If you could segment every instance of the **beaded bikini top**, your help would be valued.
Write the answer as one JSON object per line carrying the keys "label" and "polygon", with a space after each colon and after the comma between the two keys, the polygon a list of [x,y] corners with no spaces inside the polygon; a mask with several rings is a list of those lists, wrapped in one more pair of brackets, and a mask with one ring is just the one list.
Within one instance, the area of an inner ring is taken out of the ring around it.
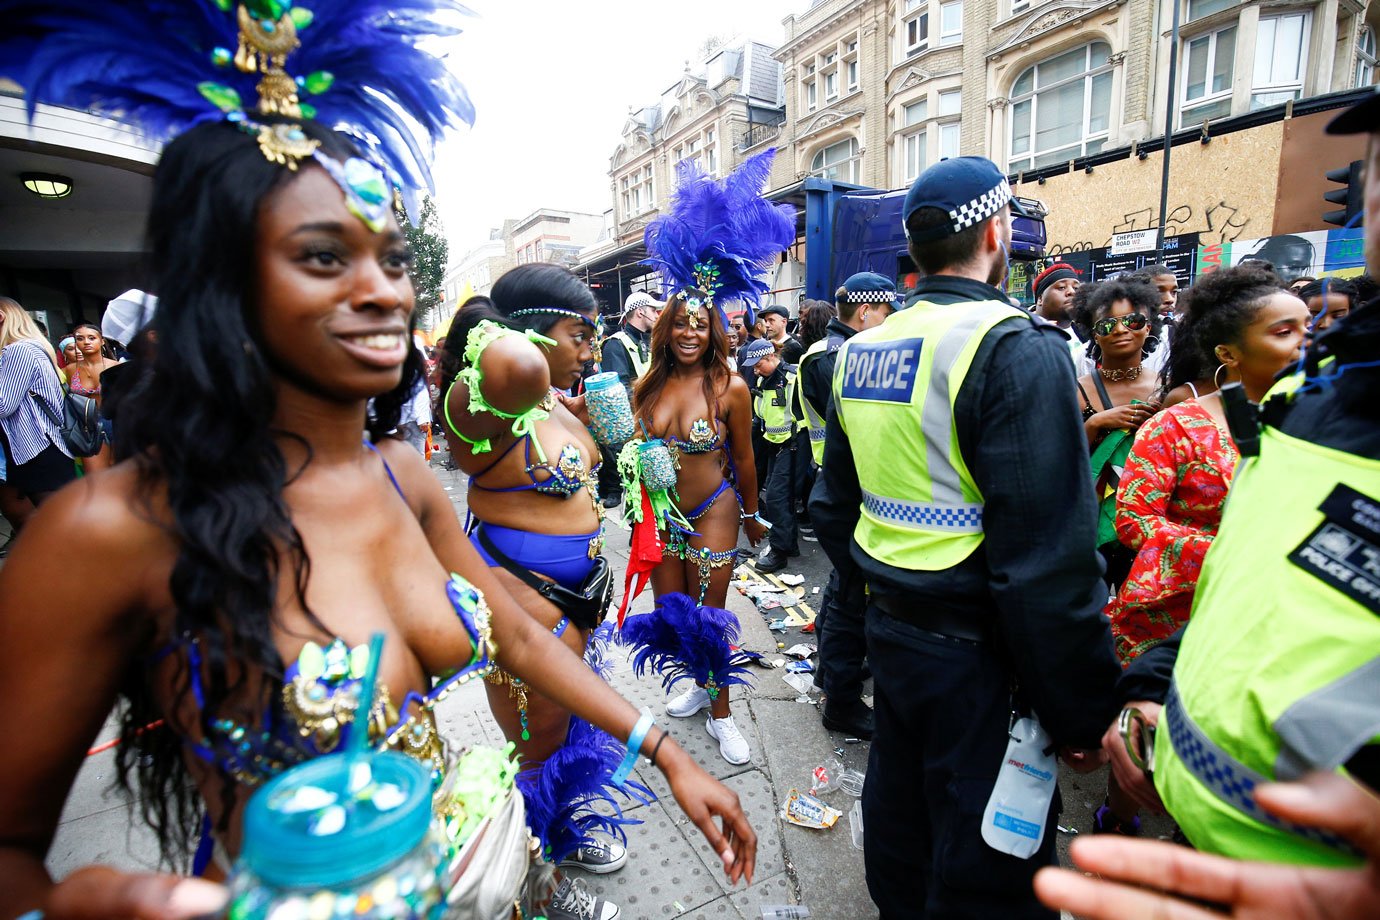
{"label": "beaded bikini top", "polygon": [[[188,741],[189,748],[201,759],[216,766],[245,786],[256,786],[299,762],[340,749],[356,726],[362,678],[368,661],[368,646],[347,647],[339,638],[324,647],[309,641],[287,671],[281,697],[284,720],[276,721],[272,713],[266,714],[262,726],[250,727],[222,717],[205,726],[203,741]],[[375,704],[368,718],[369,743],[377,749],[398,750],[424,763],[438,783],[446,766],[445,745],[435,726],[434,707],[458,687],[489,674],[495,667],[489,608],[481,592],[454,573],[447,585],[447,595],[473,646],[473,656],[467,664],[440,679],[426,695],[410,691],[395,705],[385,687],[378,685]],[[164,649],[156,660],[182,647],[187,650],[191,688],[198,705],[204,707],[200,650],[196,638],[187,638]]]}
{"label": "beaded bikini top", "polygon": [[724,441],[719,432],[720,422],[716,418],[713,422],[705,418],[697,418],[692,422],[688,439],[683,440],[672,435],[667,435],[665,440],[681,452],[692,454],[710,453],[723,447]]}

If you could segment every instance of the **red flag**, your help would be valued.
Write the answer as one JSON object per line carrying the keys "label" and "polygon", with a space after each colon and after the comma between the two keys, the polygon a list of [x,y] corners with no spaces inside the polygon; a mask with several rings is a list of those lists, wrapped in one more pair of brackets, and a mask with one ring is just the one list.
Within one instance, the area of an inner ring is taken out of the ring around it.
{"label": "red flag", "polygon": [[[646,587],[651,572],[663,560],[663,543],[649,496],[645,488],[639,486],[641,493],[642,520],[633,526],[628,566],[625,577],[625,594],[617,615],[617,624],[621,628],[629,605]],[[632,587],[635,577],[637,581],[636,588]]]}

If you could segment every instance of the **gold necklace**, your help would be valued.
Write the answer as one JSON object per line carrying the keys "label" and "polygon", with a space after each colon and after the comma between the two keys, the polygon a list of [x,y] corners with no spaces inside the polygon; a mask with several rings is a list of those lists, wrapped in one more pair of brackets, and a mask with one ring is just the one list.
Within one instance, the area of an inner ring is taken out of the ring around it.
{"label": "gold necklace", "polygon": [[1103,379],[1112,382],[1118,382],[1124,380],[1135,380],[1140,376],[1143,365],[1139,364],[1129,369],[1115,369],[1109,370],[1105,368],[1099,368],[1099,372]]}

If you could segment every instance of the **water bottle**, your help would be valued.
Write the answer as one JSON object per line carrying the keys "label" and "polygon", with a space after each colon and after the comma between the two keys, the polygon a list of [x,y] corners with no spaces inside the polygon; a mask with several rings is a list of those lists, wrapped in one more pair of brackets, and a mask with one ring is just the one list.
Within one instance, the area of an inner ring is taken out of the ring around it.
{"label": "water bottle", "polygon": [[670,490],[675,488],[677,480],[675,466],[665,442],[660,439],[650,439],[639,446],[639,460],[642,483],[649,493],[661,490]]}
{"label": "water bottle", "polygon": [[982,819],[982,835],[985,842],[994,849],[1024,859],[1033,855],[1041,845],[1057,784],[1057,767],[1053,743],[1034,715],[1015,720],[1010,730],[1010,738],[1003,763]]}
{"label": "water bottle", "polygon": [[585,381],[586,401],[591,429],[597,441],[604,446],[616,446],[629,440],[634,434],[634,422],[629,396],[618,375],[613,372],[603,372],[590,377]]}
{"label": "water bottle", "polygon": [[265,920],[269,918],[401,918],[405,920],[436,920],[444,908],[447,850],[442,831],[432,820],[432,783],[428,771],[418,762],[395,752],[336,753],[316,758],[283,773],[257,791],[246,808],[242,849],[231,878],[230,920]]}

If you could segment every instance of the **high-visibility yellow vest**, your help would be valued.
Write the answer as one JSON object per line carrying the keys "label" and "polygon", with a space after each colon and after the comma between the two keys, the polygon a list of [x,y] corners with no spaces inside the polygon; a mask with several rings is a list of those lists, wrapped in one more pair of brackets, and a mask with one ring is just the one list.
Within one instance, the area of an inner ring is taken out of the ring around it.
{"label": "high-visibility yellow vest", "polygon": [[861,514],[853,536],[861,548],[876,560],[902,569],[932,571],[950,568],[971,555],[983,541],[983,498],[961,455],[952,409],[982,337],[1003,321],[1033,322],[1028,314],[998,300],[938,305],[921,301],[889,318],[884,324],[851,337],[838,352],[833,383],[834,410],[848,438],[862,493]]}
{"label": "high-visibility yellow vest", "polygon": [[795,431],[795,422],[791,409],[797,376],[793,365],[782,365],[787,381],[785,385],[770,389],[763,388],[754,398],[753,411],[763,422],[765,439],[770,442],[779,444],[788,441]]}
{"label": "high-visibility yellow vest", "polygon": [[[797,386],[796,395],[801,414],[806,424],[811,448],[815,463],[822,466],[824,457],[826,419],[825,412],[812,405],[806,397],[802,383]],[[807,366],[832,350],[836,352],[845,340],[836,333],[812,344],[803,355],[799,364],[797,380],[804,381]]]}
{"label": "high-visibility yellow vest", "polygon": [[[1380,462],[1305,442],[1267,427],[1262,431],[1259,457],[1244,458],[1236,472],[1218,536],[1205,560],[1156,737],[1154,778],[1161,797],[1192,843],[1201,850],[1246,859],[1321,865],[1349,865],[1360,861],[1352,849],[1328,833],[1270,818],[1257,808],[1250,792],[1258,782],[1293,780],[1311,770],[1334,770],[1375,737],[1380,723]],[[1275,392],[1287,391],[1294,382],[1281,382]]]}
{"label": "high-visibility yellow vest", "polygon": [[643,356],[641,349],[638,344],[624,329],[620,330],[607,338],[618,341],[624,348],[628,354],[633,370],[633,381],[640,379],[646,372],[650,364],[649,359]]}

